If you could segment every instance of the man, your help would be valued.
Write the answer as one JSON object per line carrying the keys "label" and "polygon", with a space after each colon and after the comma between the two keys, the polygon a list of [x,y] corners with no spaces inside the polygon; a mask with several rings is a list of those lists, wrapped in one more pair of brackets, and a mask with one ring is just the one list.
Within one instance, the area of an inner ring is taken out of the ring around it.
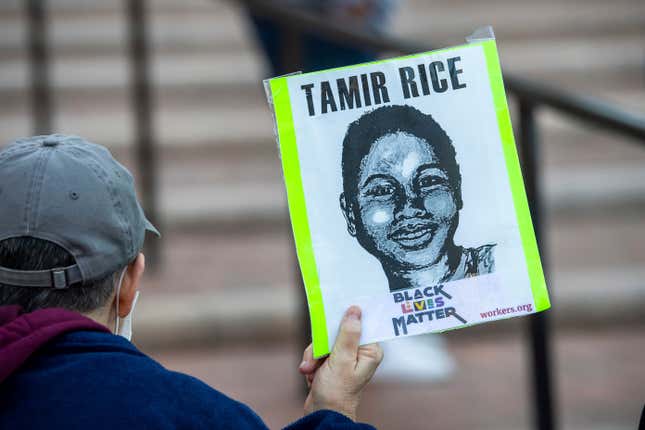
{"label": "man", "polygon": [[356,238],[361,246],[380,261],[389,282],[390,291],[423,287],[494,272],[494,243],[474,248],[460,247],[453,242],[459,221],[459,212],[462,208],[461,177],[454,148],[449,137],[433,118],[410,106],[391,105],[379,108],[365,114],[350,125],[343,142],[342,168],[344,190],[340,197],[340,207],[346,219],[349,233]]}
{"label": "man", "polygon": [[[280,0],[275,2],[337,24],[350,28],[372,34],[381,34],[386,32],[389,19],[396,4],[391,0]],[[301,49],[299,54],[301,63],[298,67],[303,71],[308,72],[372,61],[378,58],[378,52],[342,43],[305,31],[298,35]],[[269,63],[272,76],[277,76],[295,72],[293,64],[287,64],[283,51],[286,47],[284,32],[292,31],[285,26],[266,17],[254,14],[251,7],[250,17],[259,43]]]}
{"label": "man", "polygon": [[[133,177],[104,148],[74,136],[52,135],[33,137],[16,142],[0,153],[0,428],[13,429],[41,428],[88,429],[171,429],[175,428],[242,429],[266,428],[259,417],[248,408],[189,376],[169,371],[140,352],[129,342],[131,318],[146,261],[141,251],[146,230],[158,235],[157,230],[147,221],[135,195]],[[345,315],[334,350],[327,360],[313,360],[310,347],[306,350],[300,370],[311,386],[304,408],[309,415],[291,425],[289,429],[363,429],[372,427],[354,422],[361,392],[383,357],[379,345],[359,346],[361,310],[352,306]]]}

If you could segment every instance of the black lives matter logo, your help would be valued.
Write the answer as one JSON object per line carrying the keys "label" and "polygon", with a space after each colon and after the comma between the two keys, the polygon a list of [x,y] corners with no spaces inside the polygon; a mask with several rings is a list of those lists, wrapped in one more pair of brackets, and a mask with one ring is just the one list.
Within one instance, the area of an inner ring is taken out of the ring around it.
{"label": "black lives matter logo", "polygon": [[393,328],[395,336],[408,335],[408,326],[416,324],[430,324],[434,321],[447,318],[453,317],[463,324],[467,324],[467,320],[460,316],[455,308],[449,304],[453,296],[444,290],[444,285],[439,285],[424,288],[412,289],[400,292],[393,293],[392,297],[395,303],[400,304],[401,310],[401,315],[392,318]]}

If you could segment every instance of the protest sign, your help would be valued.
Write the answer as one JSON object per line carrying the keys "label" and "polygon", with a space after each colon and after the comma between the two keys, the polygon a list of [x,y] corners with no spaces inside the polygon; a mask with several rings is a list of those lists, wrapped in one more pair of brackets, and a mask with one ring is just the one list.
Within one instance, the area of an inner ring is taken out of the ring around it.
{"label": "protest sign", "polygon": [[495,40],[479,39],[462,46],[342,68],[275,78],[267,81],[267,94],[273,108],[292,225],[311,316],[314,356],[320,357],[330,352],[344,311],[354,303],[363,309],[363,344],[404,336],[441,331],[543,311],[550,306],[514,141]]}

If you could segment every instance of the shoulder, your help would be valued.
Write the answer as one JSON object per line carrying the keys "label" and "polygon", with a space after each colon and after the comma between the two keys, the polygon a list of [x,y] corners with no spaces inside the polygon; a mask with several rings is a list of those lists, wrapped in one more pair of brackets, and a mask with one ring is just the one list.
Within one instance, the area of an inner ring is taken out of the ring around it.
{"label": "shoulder", "polygon": [[465,248],[463,252],[465,259],[466,272],[465,277],[477,276],[492,273],[495,271],[495,262],[494,253],[496,244],[488,244],[475,248]]}
{"label": "shoulder", "polygon": [[486,244],[474,249],[474,252],[476,256],[477,270],[478,274],[486,274],[491,273],[495,271],[495,262],[494,253],[496,244]]}
{"label": "shoulder", "polygon": [[169,395],[163,403],[171,405],[181,405],[178,411],[181,415],[181,421],[185,421],[195,424],[196,429],[208,426],[212,428],[259,429],[266,429],[265,425],[259,416],[248,406],[227,396],[223,393],[209,386],[200,380],[187,374],[167,370],[162,368],[161,386],[158,388],[169,390]]}
{"label": "shoulder", "polygon": [[159,411],[163,412],[163,419],[172,421],[180,428],[207,428],[267,429],[259,416],[244,404],[231,398],[194,377],[183,373],[169,370],[150,357],[142,355],[141,362],[133,367],[141,369],[139,375],[131,375],[133,380],[127,384],[137,395],[145,399],[144,404],[157,403]]}
{"label": "shoulder", "polygon": [[[57,381],[56,386],[75,393],[71,402],[77,409],[94,408],[87,403],[87,398],[96,398],[96,393],[100,392],[100,404],[111,404],[111,410],[133,411],[118,419],[132,427],[139,426],[159,428],[207,428],[265,429],[266,427],[258,416],[247,406],[230,398],[194,377],[167,369],[155,360],[139,351],[134,345],[120,337],[103,333],[74,333],[66,336],[53,350],[48,351],[49,358],[47,364],[50,383]],[[68,386],[68,381],[89,381],[84,387]]]}

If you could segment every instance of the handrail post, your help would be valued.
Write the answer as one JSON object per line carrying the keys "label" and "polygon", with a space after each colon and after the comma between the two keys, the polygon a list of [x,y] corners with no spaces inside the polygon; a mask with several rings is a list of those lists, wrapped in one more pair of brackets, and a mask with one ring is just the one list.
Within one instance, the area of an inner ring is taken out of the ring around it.
{"label": "handrail post", "polygon": [[46,0],[26,0],[26,12],[28,20],[28,45],[31,86],[31,94],[32,126],[35,134],[47,134],[52,132],[52,114],[51,91],[49,76],[49,53],[47,43],[47,29]]}
{"label": "handrail post", "polygon": [[[158,207],[158,168],[157,155],[154,140],[154,134],[152,120],[152,98],[150,81],[149,46],[147,38],[146,14],[146,7],[145,0],[127,0],[128,35],[129,39],[128,49],[131,72],[131,97],[135,119],[136,141],[136,156],[141,187],[143,207],[147,216],[154,225],[161,229]],[[153,270],[160,262],[160,239],[155,239],[145,246]]]}
{"label": "handrail post", "polygon": [[[549,318],[547,313],[542,312],[529,316],[530,346],[532,372],[535,428],[539,430],[552,430],[556,428],[554,408],[554,400],[552,382],[552,375],[549,328]],[[539,140],[535,114],[535,105],[528,101],[520,99],[520,144],[525,185],[532,219],[543,265],[547,263],[546,251],[542,218],[542,197],[539,180],[540,174],[539,167],[540,163]]]}

